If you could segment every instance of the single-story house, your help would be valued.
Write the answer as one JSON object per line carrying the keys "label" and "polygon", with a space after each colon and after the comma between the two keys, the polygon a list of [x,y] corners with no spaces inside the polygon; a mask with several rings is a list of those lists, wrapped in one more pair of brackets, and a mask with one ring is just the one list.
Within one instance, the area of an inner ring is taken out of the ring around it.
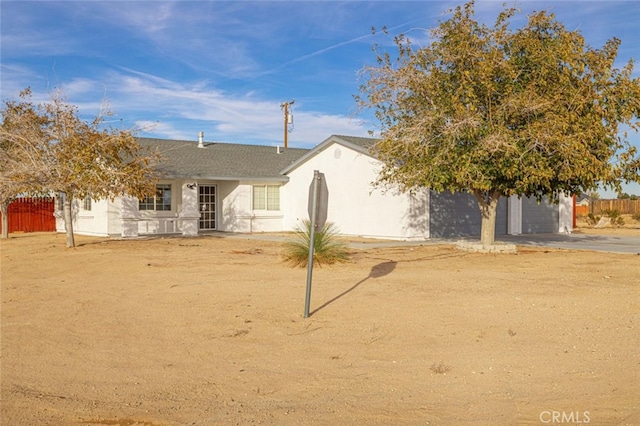
{"label": "single-story house", "polygon": [[[471,236],[479,235],[481,219],[475,198],[468,194],[437,193],[426,189],[411,194],[374,187],[381,163],[369,153],[376,139],[333,135],[312,149],[288,148],[211,142],[138,138],[140,145],[160,150],[167,160],[162,166],[163,178],[157,184],[155,196],[142,200],[121,196],[113,200],[78,200],[74,213],[74,230],[79,234],[131,237],[143,235],[174,234],[193,236],[210,231],[236,232],[241,233],[292,231],[308,217],[309,189],[316,169],[323,173],[329,194],[327,220],[334,223],[341,234],[403,240]],[[561,196],[559,204],[537,203],[535,199],[512,197],[500,199],[495,234],[546,233],[564,232],[572,228],[572,198]],[[58,217],[57,230],[64,231],[64,223]]]}
{"label": "single-story house", "polygon": [[591,198],[587,195],[586,194],[582,194],[578,196],[576,196],[576,198],[575,205],[578,207],[582,207],[586,206],[586,207],[590,206],[590,202]]}

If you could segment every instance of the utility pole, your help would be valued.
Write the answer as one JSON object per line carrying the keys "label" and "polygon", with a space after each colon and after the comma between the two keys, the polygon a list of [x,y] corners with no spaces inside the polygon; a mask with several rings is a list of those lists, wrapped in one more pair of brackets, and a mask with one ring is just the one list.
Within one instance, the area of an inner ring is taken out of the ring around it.
{"label": "utility pole", "polygon": [[293,123],[293,117],[289,110],[289,106],[294,104],[295,101],[293,99],[288,102],[284,102],[280,105],[284,112],[284,148],[288,148],[288,125]]}

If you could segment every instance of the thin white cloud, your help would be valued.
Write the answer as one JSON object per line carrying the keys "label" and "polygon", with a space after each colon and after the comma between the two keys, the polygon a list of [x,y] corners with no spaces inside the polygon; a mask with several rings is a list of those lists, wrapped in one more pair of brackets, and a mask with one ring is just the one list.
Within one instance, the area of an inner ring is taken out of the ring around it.
{"label": "thin white cloud", "polygon": [[163,138],[178,140],[189,140],[193,139],[194,135],[187,134],[184,130],[175,128],[172,123],[144,120],[140,120],[135,122],[134,128],[138,134],[145,134],[162,135]]}
{"label": "thin white cloud", "polygon": [[46,35],[35,32],[16,34],[7,33],[3,31],[2,40],[1,42],[2,46],[3,56],[7,56],[24,52],[28,52],[32,55],[44,56],[45,55],[62,55],[74,52],[77,45],[73,40],[69,40],[65,37],[58,35],[50,34]]}
{"label": "thin white cloud", "polygon": [[85,94],[89,94],[93,96],[97,92],[104,88],[104,86],[95,81],[88,78],[75,78],[68,82],[60,83],[60,88],[65,95],[72,98],[79,97],[84,97]]}
{"label": "thin white cloud", "polygon": [[[204,131],[212,140],[272,144],[283,143],[283,113],[280,107],[280,100],[263,98],[254,93],[230,93],[208,86],[206,82],[182,83],[139,72],[130,71],[126,73],[111,73],[100,82],[80,78],[61,86],[69,102],[78,106],[83,114],[92,114],[98,111],[103,101],[107,101],[115,115],[115,119],[122,119],[122,126],[139,128],[145,134],[167,138],[194,139],[199,131]],[[331,133],[342,134],[366,135],[366,131],[358,121],[345,116],[305,110],[304,103],[299,101],[293,111],[295,127],[290,137],[291,143],[300,146],[312,146],[323,140]]]}

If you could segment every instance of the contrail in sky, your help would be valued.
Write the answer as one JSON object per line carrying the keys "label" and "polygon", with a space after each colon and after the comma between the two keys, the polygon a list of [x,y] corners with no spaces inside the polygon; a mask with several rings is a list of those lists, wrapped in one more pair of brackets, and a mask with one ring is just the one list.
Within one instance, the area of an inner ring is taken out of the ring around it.
{"label": "contrail in sky", "polygon": [[[296,58],[286,62],[276,67],[259,74],[259,76],[267,75],[279,70],[288,66],[322,54],[340,47],[371,37],[374,34],[367,34],[345,41],[341,42],[302,56]],[[393,27],[387,29],[390,31],[392,31],[417,21],[420,19],[414,19]]]}

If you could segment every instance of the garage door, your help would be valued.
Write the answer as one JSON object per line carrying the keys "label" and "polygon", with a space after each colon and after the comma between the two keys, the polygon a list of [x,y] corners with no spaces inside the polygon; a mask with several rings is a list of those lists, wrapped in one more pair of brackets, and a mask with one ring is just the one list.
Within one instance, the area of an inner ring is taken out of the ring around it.
{"label": "garage door", "polygon": [[549,202],[546,196],[539,204],[535,198],[526,198],[522,197],[522,233],[554,233],[558,232],[559,224],[559,206]]}
{"label": "garage door", "polygon": [[[481,216],[475,195],[465,193],[460,193],[452,194],[449,192],[437,193],[431,190],[430,195],[430,236],[433,238],[450,238],[470,236],[479,236],[481,232]],[[495,235],[506,235],[507,231],[507,198],[501,197],[497,208],[496,229]]]}

